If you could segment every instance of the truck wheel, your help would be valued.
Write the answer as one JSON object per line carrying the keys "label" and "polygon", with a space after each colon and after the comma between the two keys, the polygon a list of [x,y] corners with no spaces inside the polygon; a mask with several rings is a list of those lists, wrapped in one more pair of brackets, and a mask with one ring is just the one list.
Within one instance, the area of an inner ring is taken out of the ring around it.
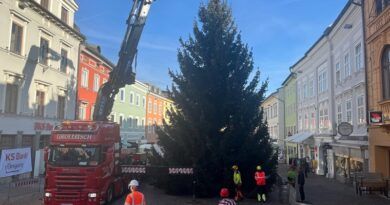
{"label": "truck wheel", "polygon": [[112,184],[108,189],[107,191],[106,200],[106,204],[110,204],[113,200],[114,196],[113,190],[114,191]]}

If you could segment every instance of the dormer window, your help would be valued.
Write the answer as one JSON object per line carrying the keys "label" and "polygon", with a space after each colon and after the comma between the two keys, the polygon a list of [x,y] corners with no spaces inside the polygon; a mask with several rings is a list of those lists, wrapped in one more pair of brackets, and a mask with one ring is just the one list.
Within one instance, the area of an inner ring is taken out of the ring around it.
{"label": "dormer window", "polygon": [[41,3],[40,3],[42,7],[43,7],[48,10],[49,10],[49,0],[41,0]]}
{"label": "dormer window", "polygon": [[66,8],[62,7],[61,14],[61,20],[67,24],[68,24],[68,17],[69,15],[68,14],[69,12]]}

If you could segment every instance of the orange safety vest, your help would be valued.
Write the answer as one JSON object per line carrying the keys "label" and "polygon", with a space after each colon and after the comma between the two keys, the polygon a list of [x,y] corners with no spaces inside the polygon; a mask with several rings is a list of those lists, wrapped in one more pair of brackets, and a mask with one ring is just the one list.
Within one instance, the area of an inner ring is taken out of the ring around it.
{"label": "orange safety vest", "polygon": [[136,191],[133,192],[127,195],[125,203],[127,203],[131,205],[146,205],[146,203],[144,199],[144,195],[140,192]]}
{"label": "orange safety vest", "polygon": [[265,186],[266,184],[266,179],[265,172],[263,171],[257,171],[255,172],[255,176],[256,184],[259,186]]}

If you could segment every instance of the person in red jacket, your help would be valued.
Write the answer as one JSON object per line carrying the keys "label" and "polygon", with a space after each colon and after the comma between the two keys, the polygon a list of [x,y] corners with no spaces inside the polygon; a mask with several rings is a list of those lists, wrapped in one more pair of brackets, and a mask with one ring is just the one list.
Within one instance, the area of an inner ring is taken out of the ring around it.
{"label": "person in red jacket", "polygon": [[256,167],[255,177],[254,177],[256,182],[257,188],[257,198],[258,202],[266,202],[266,177],[265,173],[262,169],[260,165]]}

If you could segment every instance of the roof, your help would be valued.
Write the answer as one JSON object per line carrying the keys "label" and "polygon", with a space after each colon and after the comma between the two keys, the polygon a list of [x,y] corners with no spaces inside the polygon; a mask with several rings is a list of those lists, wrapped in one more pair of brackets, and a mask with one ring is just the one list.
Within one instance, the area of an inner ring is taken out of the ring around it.
{"label": "roof", "polygon": [[313,133],[309,132],[305,132],[303,133],[298,133],[291,136],[287,138],[286,137],[286,142],[299,143],[301,143],[314,135]]}
{"label": "roof", "polygon": [[272,93],[263,100],[263,102],[267,101],[269,99],[277,93],[278,93],[278,90]]}
{"label": "roof", "polygon": [[330,26],[328,26],[320,37],[308,50],[304,55],[303,57],[298,60],[295,64],[290,67],[290,70],[294,67],[298,65],[301,61],[305,59],[307,56],[321,40],[330,34],[331,32],[339,22],[344,15],[352,4],[353,4],[353,0],[348,0],[347,4],[345,6],[336,19]]}
{"label": "roof", "polygon": [[103,61],[113,69],[115,68],[115,65],[109,60],[101,54],[101,51],[100,46],[96,45],[89,44],[87,43],[82,44],[84,45],[86,50],[90,52],[97,57]]}
{"label": "roof", "polygon": [[287,84],[288,81],[294,77],[294,73],[290,72],[290,73],[284,81],[283,81],[282,85],[283,87],[286,83]]}

